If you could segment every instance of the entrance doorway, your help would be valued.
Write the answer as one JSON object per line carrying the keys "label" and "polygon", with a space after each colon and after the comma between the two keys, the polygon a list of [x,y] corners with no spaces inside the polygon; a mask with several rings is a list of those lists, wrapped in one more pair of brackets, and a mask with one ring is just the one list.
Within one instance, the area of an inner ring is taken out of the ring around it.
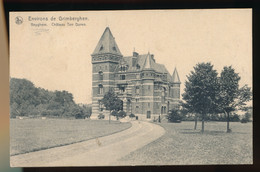
{"label": "entrance doorway", "polygon": [[150,119],[151,117],[151,111],[147,111],[147,118]]}

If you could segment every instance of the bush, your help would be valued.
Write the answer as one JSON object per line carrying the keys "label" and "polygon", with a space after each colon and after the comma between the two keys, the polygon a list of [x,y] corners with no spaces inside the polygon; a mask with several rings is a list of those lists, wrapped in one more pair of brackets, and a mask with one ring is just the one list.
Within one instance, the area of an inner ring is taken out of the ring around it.
{"label": "bush", "polygon": [[246,118],[242,118],[244,119],[241,119],[241,123],[245,123],[249,122]]}
{"label": "bush", "polygon": [[135,116],[135,115],[131,113],[129,116],[130,118],[134,118]]}
{"label": "bush", "polygon": [[105,114],[104,116],[101,112],[98,116],[98,119],[104,119],[105,118]]}
{"label": "bush", "polygon": [[171,122],[180,123],[183,117],[179,110],[175,109],[172,109],[170,113],[168,114],[166,118],[167,118],[169,122]]}
{"label": "bush", "polygon": [[126,112],[124,111],[120,111],[118,114],[119,119],[120,118],[122,118],[126,117]]}
{"label": "bush", "polygon": [[75,118],[78,119],[84,119],[84,115],[80,113],[79,113],[75,115]]}

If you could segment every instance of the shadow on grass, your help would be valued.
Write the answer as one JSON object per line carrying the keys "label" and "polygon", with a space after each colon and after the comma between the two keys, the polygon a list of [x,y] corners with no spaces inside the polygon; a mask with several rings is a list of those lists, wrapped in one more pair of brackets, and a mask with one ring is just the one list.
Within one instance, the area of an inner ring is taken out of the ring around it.
{"label": "shadow on grass", "polygon": [[[214,131],[205,130],[203,134],[200,130],[187,129],[183,129],[183,131],[179,132],[181,134],[194,134],[198,135],[196,134],[212,135],[217,135],[232,134],[249,134],[245,132],[234,132],[228,133],[225,131],[216,131],[212,130]],[[190,132],[186,131],[185,130],[190,130]],[[194,131],[191,131],[192,130]]]}

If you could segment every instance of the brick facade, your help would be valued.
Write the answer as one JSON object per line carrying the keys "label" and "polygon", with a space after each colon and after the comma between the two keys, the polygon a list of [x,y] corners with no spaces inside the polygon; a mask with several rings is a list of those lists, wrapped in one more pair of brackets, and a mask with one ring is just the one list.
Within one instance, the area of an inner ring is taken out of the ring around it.
{"label": "brick facade", "polygon": [[149,53],[141,55],[134,51],[132,56],[124,57],[121,53],[109,28],[107,27],[104,32],[91,56],[92,56],[92,117],[95,118],[101,113],[107,115],[108,113],[100,102],[104,95],[109,89],[113,89],[123,101],[123,109],[128,115],[132,113],[139,117],[139,119],[152,119],[160,114],[166,114],[171,109],[178,106],[178,102],[180,98],[180,82],[176,67],[172,76],[170,75],[164,65],[156,63],[153,55]]}

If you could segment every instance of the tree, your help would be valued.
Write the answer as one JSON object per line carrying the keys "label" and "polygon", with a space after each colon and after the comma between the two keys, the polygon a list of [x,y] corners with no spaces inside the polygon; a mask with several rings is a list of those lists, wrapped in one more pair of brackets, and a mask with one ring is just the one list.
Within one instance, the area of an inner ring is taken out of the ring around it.
{"label": "tree", "polygon": [[174,123],[178,122],[182,122],[180,121],[184,118],[183,117],[180,111],[180,110],[173,108],[175,109],[172,109],[168,115],[165,117],[167,118],[169,122],[176,122]]}
{"label": "tree", "polygon": [[218,75],[217,71],[213,69],[213,65],[210,64],[212,63],[199,63],[194,67],[194,71],[190,71],[192,72],[187,76],[187,81],[185,81],[185,87],[183,95],[183,100],[185,100],[186,107],[189,111],[197,114],[200,115],[202,122],[202,129],[201,131],[203,134],[204,130],[204,123],[205,117],[209,114],[215,113],[217,108],[216,103],[216,98],[218,93],[219,87],[217,75]]}
{"label": "tree", "polygon": [[42,88],[36,88],[32,82],[26,79],[11,78],[10,81],[10,118],[14,118],[17,116],[27,116],[34,117],[42,115],[43,116],[69,117],[75,116],[75,112],[77,112],[83,109],[75,103],[73,99],[73,95],[66,91],[49,91]]}
{"label": "tree", "polygon": [[123,109],[122,100],[121,101],[112,89],[110,89],[107,93],[106,92],[104,96],[101,100],[101,103],[105,106],[106,110],[109,110],[109,124],[110,122],[111,116],[111,112],[114,111],[118,112],[118,111]]}
{"label": "tree", "polygon": [[184,113],[188,114],[188,112],[194,114],[194,122],[195,122],[194,126],[194,130],[198,129],[197,128],[197,124],[198,116],[195,112],[195,110],[194,110],[192,105],[184,102],[183,101],[180,103],[183,110],[183,111],[187,111]]}
{"label": "tree", "polygon": [[231,66],[227,66],[229,67],[224,67],[221,73],[220,80],[219,78],[220,85],[218,105],[221,111],[226,115],[227,121],[227,132],[231,132],[230,126],[229,121],[230,123],[230,114],[238,108],[241,108],[246,104],[244,103],[252,99],[251,98],[250,88],[246,85],[239,89],[239,84],[240,78],[239,76]]}

